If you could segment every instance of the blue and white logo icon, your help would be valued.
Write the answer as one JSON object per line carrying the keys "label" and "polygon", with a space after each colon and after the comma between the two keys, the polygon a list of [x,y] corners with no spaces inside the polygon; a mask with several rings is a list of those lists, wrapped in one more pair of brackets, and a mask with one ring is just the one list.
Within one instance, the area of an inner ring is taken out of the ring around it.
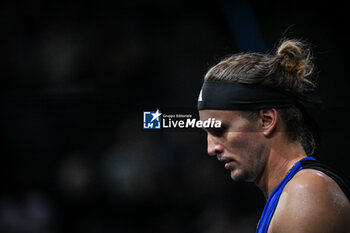
{"label": "blue and white logo icon", "polygon": [[146,129],[160,129],[161,127],[161,114],[163,114],[159,112],[159,108],[156,112],[154,111],[147,111],[143,112],[143,128]]}

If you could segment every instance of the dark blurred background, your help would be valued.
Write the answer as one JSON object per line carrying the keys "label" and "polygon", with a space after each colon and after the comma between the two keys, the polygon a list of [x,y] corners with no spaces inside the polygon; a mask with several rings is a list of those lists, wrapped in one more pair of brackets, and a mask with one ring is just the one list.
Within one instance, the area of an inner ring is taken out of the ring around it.
{"label": "dark blurred background", "polygon": [[198,233],[254,232],[265,202],[261,191],[250,183],[234,183],[221,163],[206,155],[206,135],[201,132],[147,132],[142,130],[142,109],[155,110],[159,108],[195,108],[203,77],[209,67],[217,62],[225,55],[245,51],[267,52],[272,50],[282,37],[303,39],[311,43],[318,75],[320,91],[328,111],[320,116],[322,123],[322,139],[318,157],[341,172],[349,178],[348,99],[347,73],[349,45],[348,20],[349,9],[345,2],[269,1],[180,1],[138,0],[103,2],[99,1],[79,1],[73,2],[31,0],[2,2],[0,7],[1,35],[1,159],[0,232],[11,233],[107,233],[111,232]]}

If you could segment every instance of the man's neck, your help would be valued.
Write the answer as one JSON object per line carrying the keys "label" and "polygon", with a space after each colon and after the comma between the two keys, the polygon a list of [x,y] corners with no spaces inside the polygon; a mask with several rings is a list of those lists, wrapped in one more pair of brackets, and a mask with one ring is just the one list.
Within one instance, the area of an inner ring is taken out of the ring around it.
{"label": "man's neck", "polygon": [[272,192],[285,177],[295,164],[299,161],[307,156],[305,152],[300,143],[295,144],[290,143],[283,146],[276,146],[270,147],[268,158],[265,168],[259,179],[255,182],[258,187],[262,190],[267,200]]}

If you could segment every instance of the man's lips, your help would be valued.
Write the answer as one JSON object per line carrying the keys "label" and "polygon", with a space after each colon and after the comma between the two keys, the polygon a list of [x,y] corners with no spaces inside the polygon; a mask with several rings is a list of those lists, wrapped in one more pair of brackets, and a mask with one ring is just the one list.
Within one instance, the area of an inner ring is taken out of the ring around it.
{"label": "man's lips", "polygon": [[233,169],[234,163],[235,161],[233,159],[227,158],[221,158],[223,157],[217,159],[221,162],[224,162],[225,164],[225,169]]}
{"label": "man's lips", "polygon": [[233,169],[234,165],[234,160],[230,160],[226,162],[225,165],[225,169],[231,169],[229,170]]}

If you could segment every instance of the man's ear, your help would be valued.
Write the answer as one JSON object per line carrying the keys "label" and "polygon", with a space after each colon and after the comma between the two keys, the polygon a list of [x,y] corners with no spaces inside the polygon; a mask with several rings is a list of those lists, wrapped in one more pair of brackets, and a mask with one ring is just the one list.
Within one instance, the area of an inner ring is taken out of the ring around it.
{"label": "man's ear", "polygon": [[265,136],[271,136],[274,130],[276,129],[278,120],[278,114],[276,109],[272,108],[273,109],[264,109],[259,111],[259,114],[261,122],[261,129]]}

